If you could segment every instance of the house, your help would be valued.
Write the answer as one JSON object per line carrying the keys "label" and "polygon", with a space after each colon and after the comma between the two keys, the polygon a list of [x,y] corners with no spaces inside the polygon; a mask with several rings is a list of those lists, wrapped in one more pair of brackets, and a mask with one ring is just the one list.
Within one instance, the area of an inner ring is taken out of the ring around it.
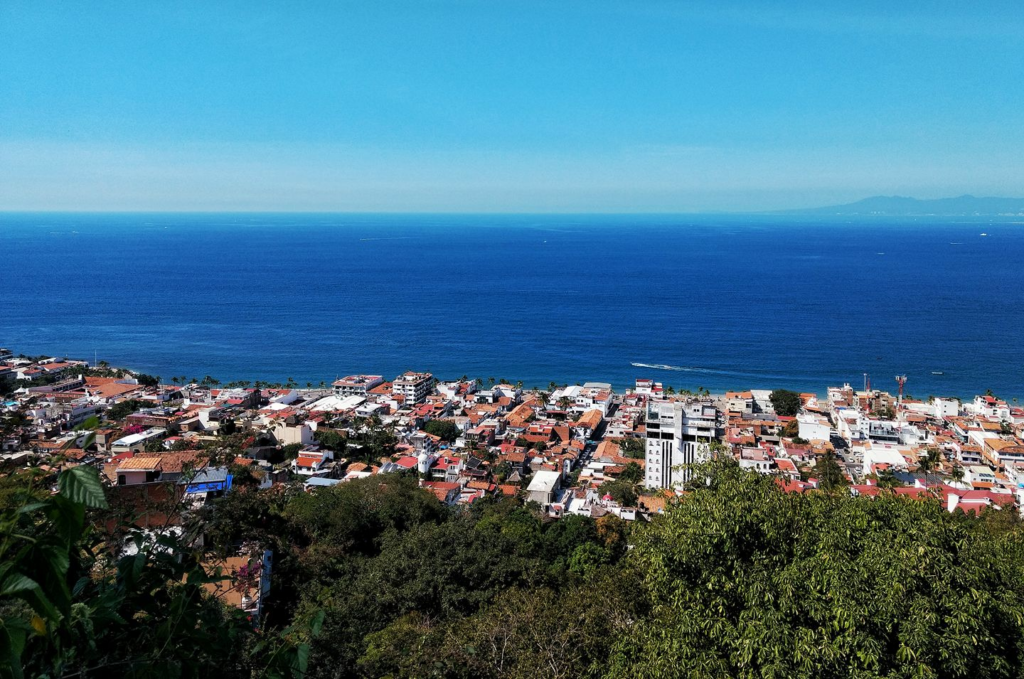
{"label": "house", "polygon": [[554,498],[555,492],[559,489],[561,480],[561,474],[556,471],[540,470],[535,473],[527,489],[527,497],[528,501],[539,503],[542,507],[546,507],[554,502]]}
{"label": "house", "polygon": [[599,409],[592,409],[586,411],[573,425],[575,435],[582,440],[590,439],[601,424],[603,420],[603,412]]}
{"label": "house", "polygon": [[200,470],[191,478],[179,478],[178,483],[185,486],[185,495],[194,498],[214,498],[223,496],[230,491],[232,484],[232,476],[226,467],[215,467]]}
{"label": "house", "polygon": [[122,486],[156,482],[160,480],[161,470],[161,459],[156,456],[135,456],[121,461],[116,470],[117,485]]}
{"label": "house", "polygon": [[300,451],[298,455],[292,462],[292,471],[301,475],[317,475],[323,473],[327,465],[333,458],[333,453],[327,449],[320,449],[312,446]]}
{"label": "house", "polygon": [[202,584],[203,588],[212,596],[225,604],[242,610],[255,620],[259,618],[263,610],[263,601],[269,592],[273,562],[272,551],[266,549],[256,557],[238,556],[203,564],[208,573],[220,572],[225,578]]}
{"label": "house", "polygon": [[808,413],[802,413],[797,415],[797,419],[799,430],[799,437],[803,439],[811,441],[815,440],[826,441],[830,441],[831,430],[831,426],[826,418]]}
{"label": "house", "polygon": [[454,505],[458,501],[462,487],[458,483],[439,481],[421,482],[421,486],[434,494],[441,503],[448,505]]}

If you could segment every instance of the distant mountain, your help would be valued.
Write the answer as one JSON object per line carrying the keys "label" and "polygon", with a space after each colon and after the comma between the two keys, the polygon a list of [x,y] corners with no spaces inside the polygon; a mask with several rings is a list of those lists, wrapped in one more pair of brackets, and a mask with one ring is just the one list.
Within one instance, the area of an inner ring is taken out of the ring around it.
{"label": "distant mountain", "polygon": [[1024,215],[1024,198],[982,197],[964,195],[957,197],[925,200],[898,196],[875,196],[848,204],[825,207],[783,211],[788,214],[908,216],[969,216]]}

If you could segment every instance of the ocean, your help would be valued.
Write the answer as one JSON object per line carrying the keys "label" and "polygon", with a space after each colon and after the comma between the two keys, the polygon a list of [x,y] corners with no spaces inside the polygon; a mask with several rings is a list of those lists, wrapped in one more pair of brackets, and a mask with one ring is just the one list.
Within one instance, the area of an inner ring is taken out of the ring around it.
{"label": "ocean", "polygon": [[909,394],[970,397],[989,389],[1003,398],[1024,397],[1024,226],[1019,219],[895,219],[758,216],[195,214],[7,214],[0,214],[0,345],[25,354],[49,353],[110,362],[164,377],[178,376],[321,383],[353,372],[393,376],[408,369],[430,371],[440,377],[503,378],[530,386],[603,380],[621,388],[644,376],[687,389],[789,388],[820,393],[846,381],[859,388],[868,372],[874,386],[895,391],[894,375],[906,374]]}

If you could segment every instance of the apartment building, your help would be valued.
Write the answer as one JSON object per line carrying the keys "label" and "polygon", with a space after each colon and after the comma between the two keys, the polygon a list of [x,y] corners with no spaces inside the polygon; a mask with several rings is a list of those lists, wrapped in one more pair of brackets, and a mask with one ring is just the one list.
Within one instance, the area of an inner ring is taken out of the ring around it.
{"label": "apartment building", "polygon": [[719,440],[724,433],[721,413],[711,401],[693,400],[684,402],[653,402],[648,405],[646,428],[647,435],[645,485],[654,488],[669,488],[684,482],[691,476],[689,466],[707,460],[710,456],[710,443]]}
{"label": "apartment building", "polygon": [[336,380],[332,384],[334,394],[338,396],[366,396],[367,392],[377,386],[383,383],[383,377],[379,375],[351,375]]}
{"label": "apartment building", "polygon": [[392,387],[392,393],[395,395],[402,395],[405,399],[406,404],[416,403],[420,403],[424,401],[427,395],[431,393],[434,385],[434,376],[430,373],[421,373],[409,371],[398,377],[394,381]]}

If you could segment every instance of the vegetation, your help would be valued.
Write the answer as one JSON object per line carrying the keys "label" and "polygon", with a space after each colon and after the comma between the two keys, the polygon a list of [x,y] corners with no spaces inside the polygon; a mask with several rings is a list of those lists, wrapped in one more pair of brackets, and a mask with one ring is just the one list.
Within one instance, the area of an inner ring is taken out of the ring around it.
{"label": "vegetation", "polygon": [[[204,594],[203,584],[225,579],[221,573],[204,570],[198,554],[171,533],[155,538],[128,527],[126,544],[132,551],[109,550],[108,535],[95,528],[92,520],[109,507],[96,470],[82,465],[60,473],[57,495],[39,487],[40,474],[21,474],[7,479],[18,491],[4,494],[0,523],[0,677],[169,677],[209,675],[213,668],[227,676],[247,676],[254,667],[264,675],[282,677],[304,668],[308,646],[289,641],[295,627],[282,634],[257,635],[241,611],[227,608]],[[309,637],[318,632],[314,625],[303,630]]]}
{"label": "vegetation", "polygon": [[426,423],[423,430],[428,433],[439,437],[444,441],[450,443],[454,442],[458,437],[460,433],[459,428],[453,420],[433,419]]}
{"label": "vegetation", "polygon": [[644,459],[646,454],[644,440],[638,438],[628,437],[618,441],[620,453],[623,457],[638,459]]}
{"label": "vegetation", "polygon": [[799,413],[802,403],[799,394],[793,391],[782,389],[776,389],[769,394],[769,399],[777,415],[787,417],[792,417]]}
{"label": "vegetation", "polygon": [[119,421],[124,419],[129,415],[151,405],[151,404],[141,400],[133,399],[129,399],[117,403],[106,410],[106,418],[112,421]]}
{"label": "vegetation", "polygon": [[817,480],[821,489],[827,492],[843,489],[847,484],[847,479],[833,452],[828,452],[816,461],[814,471],[814,475]]}
{"label": "vegetation", "polygon": [[[550,521],[513,499],[484,498],[464,510],[450,510],[408,476],[375,476],[308,493],[298,489],[241,487],[200,512],[184,535],[205,534],[205,549],[228,555],[246,541],[274,550],[273,588],[262,625],[255,631],[240,614],[204,596],[200,584],[222,576],[201,566],[203,554],[186,538],[125,533],[138,550],[122,553],[97,527],[107,501],[94,471],[80,467],[61,474],[58,494],[49,494],[40,472],[1,483],[0,648],[8,664],[5,676],[121,676],[498,677],[938,677],[1012,677],[1024,663],[1024,531],[1015,513],[993,509],[977,517],[947,512],[938,500],[916,500],[886,492],[871,500],[839,492],[784,493],[773,478],[742,470],[732,460],[717,460],[697,469],[685,495],[648,524],[575,516]],[[815,470],[823,485],[839,465],[826,455]],[[601,488],[634,488],[622,478]]]}
{"label": "vegetation", "polygon": [[886,406],[872,411],[872,415],[881,419],[890,420],[894,419],[896,416],[895,410],[890,406]]}

